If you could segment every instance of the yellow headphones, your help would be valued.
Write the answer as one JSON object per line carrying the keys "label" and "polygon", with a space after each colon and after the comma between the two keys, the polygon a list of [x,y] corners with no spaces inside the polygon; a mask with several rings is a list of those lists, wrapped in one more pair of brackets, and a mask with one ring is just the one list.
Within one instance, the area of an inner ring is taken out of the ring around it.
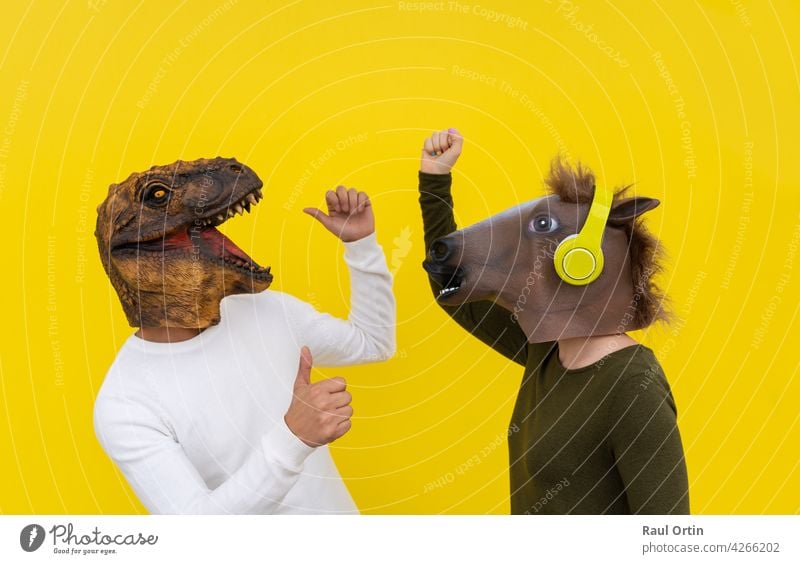
{"label": "yellow headphones", "polygon": [[579,233],[571,235],[562,240],[556,249],[554,256],[554,263],[556,272],[563,281],[573,285],[586,285],[597,279],[603,271],[604,259],[601,246],[606,223],[609,216],[613,197],[612,191],[595,188],[592,203],[585,222]]}

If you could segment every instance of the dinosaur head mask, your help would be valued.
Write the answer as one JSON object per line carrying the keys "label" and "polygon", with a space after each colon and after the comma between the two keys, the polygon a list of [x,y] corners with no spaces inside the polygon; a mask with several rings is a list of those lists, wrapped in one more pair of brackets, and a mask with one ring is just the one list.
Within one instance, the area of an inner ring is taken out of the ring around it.
{"label": "dinosaur head mask", "polygon": [[609,198],[610,210],[597,226],[602,238],[604,265],[599,276],[588,284],[576,285],[565,282],[556,271],[554,256],[561,241],[580,231],[588,216],[595,192],[595,179],[591,171],[582,167],[572,169],[556,159],[546,182],[551,194],[515,207],[433,242],[423,266],[443,286],[437,300],[442,304],[453,305],[480,300],[492,300],[509,310],[509,314],[527,334],[529,342],[544,342],[567,338],[620,333],[645,327],[664,315],[662,295],[653,281],[653,275],[660,271],[658,240],[649,234],[640,220],[641,215],[657,206],[658,200],[645,197],[624,198],[624,188]]}
{"label": "dinosaur head mask", "polygon": [[110,186],[107,197],[97,208],[96,236],[103,266],[118,294],[129,323],[134,327],[171,327],[204,328],[217,324],[220,319],[220,302],[226,295],[264,291],[272,281],[269,267],[264,269],[215,228],[234,215],[246,212],[262,198],[262,182],[251,169],[235,160],[217,157],[153,167],[144,172],[131,174],[125,181]]}

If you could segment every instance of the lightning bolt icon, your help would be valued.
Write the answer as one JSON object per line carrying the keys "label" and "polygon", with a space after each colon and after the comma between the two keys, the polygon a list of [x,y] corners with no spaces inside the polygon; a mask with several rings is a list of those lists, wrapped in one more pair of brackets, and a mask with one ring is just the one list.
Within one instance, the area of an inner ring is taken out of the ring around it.
{"label": "lightning bolt icon", "polygon": [[38,527],[34,526],[31,530],[30,532],[29,543],[29,547],[33,545],[34,540],[38,537]]}

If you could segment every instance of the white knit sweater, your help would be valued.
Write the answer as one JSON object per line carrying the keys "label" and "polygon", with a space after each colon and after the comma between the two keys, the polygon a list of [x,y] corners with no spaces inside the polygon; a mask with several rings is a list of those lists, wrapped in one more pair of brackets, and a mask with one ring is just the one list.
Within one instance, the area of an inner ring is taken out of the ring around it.
{"label": "white knit sweater", "polygon": [[347,320],[335,318],[290,295],[270,290],[226,297],[221,303],[221,322],[189,340],[175,343],[147,342],[132,334],[122,346],[99,391],[94,410],[95,432],[102,446],[118,466],[143,504],[153,513],[357,513],[357,509],[336,468],[327,447],[310,448],[290,432],[283,419],[290,403],[302,345],[310,347],[315,366],[347,365],[389,359],[395,352],[395,303],[385,257],[374,235],[344,245],[351,282],[351,309]]}

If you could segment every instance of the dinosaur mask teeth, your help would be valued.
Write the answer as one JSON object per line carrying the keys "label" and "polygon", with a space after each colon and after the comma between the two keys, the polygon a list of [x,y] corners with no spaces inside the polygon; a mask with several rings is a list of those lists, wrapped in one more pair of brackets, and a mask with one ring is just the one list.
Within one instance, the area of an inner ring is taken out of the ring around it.
{"label": "dinosaur mask teeth", "polygon": [[217,213],[211,217],[201,218],[195,221],[202,226],[217,226],[223,223],[228,219],[237,215],[243,215],[245,212],[250,213],[250,209],[251,205],[256,205],[263,197],[261,187],[252,192],[248,193],[239,200],[233,203],[229,204],[227,208]]}

